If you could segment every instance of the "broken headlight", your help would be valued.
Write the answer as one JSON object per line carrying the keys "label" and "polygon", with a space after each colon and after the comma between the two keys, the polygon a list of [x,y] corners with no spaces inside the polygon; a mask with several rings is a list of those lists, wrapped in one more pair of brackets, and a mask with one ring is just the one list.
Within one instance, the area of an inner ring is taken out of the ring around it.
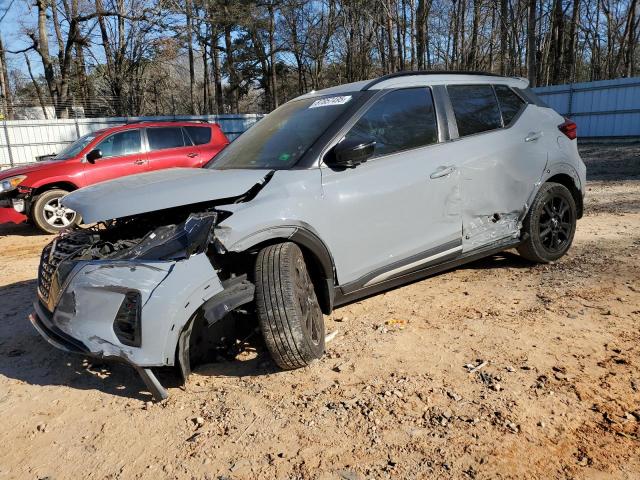
{"label": "broken headlight", "polygon": [[217,212],[207,212],[190,215],[182,224],[160,227],[147,234],[139,243],[124,252],[117,258],[124,259],[159,260],[179,260],[188,258],[192,255],[204,252],[211,241],[217,217]]}

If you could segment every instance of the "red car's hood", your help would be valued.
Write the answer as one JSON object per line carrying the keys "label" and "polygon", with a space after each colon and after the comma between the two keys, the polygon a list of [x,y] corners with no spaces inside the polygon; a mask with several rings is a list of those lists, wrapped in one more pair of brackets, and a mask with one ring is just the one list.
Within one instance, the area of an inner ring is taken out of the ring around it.
{"label": "red car's hood", "polygon": [[0,180],[3,179],[19,175],[27,175],[33,172],[54,167],[61,165],[64,161],[58,161],[50,160],[48,161],[36,162],[14,167],[4,170],[0,171]]}

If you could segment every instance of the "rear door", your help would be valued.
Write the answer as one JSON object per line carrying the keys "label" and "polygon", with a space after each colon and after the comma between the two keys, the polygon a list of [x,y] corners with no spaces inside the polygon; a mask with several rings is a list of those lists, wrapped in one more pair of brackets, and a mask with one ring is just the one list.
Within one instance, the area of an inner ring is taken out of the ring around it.
{"label": "rear door", "polygon": [[525,103],[507,87],[494,89],[490,84],[472,85],[449,85],[447,89],[459,138],[450,144],[450,154],[459,160],[463,206],[462,211],[464,234],[463,239],[465,252],[505,239],[518,237],[520,229],[519,225],[531,195],[545,168],[547,157],[542,141],[541,125],[537,125]]}
{"label": "rear door", "polygon": [[85,162],[83,172],[86,185],[147,171],[147,155],[143,147],[141,129],[129,129],[108,135],[93,148],[99,149],[103,156],[93,164]]}
{"label": "rear door", "polygon": [[145,127],[148,148],[149,170],[156,170],[177,167],[196,167],[201,166],[202,162],[199,148],[191,140],[182,127],[176,126],[168,126],[164,127]]}
{"label": "rear door", "polygon": [[221,139],[219,137],[219,133],[216,126],[208,125],[194,125],[192,126],[185,126],[183,128],[193,144],[199,147],[201,164],[205,163],[212,159],[227,143],[225,138]]}
{"label": "rear door", "polygon": [[355,123],[345,135],[345,139],[357,138],[364,142],[372,140],[376,142],[374,157],[352,169],[333,169],[325,166],[321,169],[324,198],[327,215],[321,222],[321,237],[327,242],[335,260],[339,282],[345,291],[352,291],[390,279],[457,255],[461,249],[461,219],[459,207],[458,173],[438,130],[431,89],[422,87],[396,90],[384,93]]}

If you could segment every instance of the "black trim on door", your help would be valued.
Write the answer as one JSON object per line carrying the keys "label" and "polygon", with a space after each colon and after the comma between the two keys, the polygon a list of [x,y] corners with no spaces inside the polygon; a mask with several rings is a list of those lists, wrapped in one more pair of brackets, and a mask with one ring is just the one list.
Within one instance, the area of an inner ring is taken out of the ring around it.
{"label": "black trim on door", "polygon": [[343,292],[341,288],[337,286],[334,303],[335,307],[343,306],[387,290],[398,287],[459,266],[482,258],[487,257],[516,246],[521,243],[521,239],[506,239],[485,247],[466,252],[457,258],[443,261],[443,262],[409,273],[354,291],[347,293]]}
{"label": "black trim on door", "polygon": [[[341,290],[344,294],[349,294],[358,290],[370,287],[366,284],[382,275],[423,260],[462,246],[462,239],[460,238],[439,246],[379,268],[370,272],[356,280],[340,286]],[[419,264],[412,268],[408,268],[391,277],[392,278],[405,275],[417,270],[420,270],[432,265],[458,257],[461,253],[461,248],[443,257],[439,257],[429,262]],[[387,278],[379,283],[388,281]]]}

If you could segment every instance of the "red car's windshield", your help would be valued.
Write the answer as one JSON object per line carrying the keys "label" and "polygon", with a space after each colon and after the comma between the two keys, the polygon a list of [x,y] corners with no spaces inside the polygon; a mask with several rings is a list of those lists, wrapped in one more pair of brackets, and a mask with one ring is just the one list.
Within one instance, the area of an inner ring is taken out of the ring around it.
{"label": "red car's windshield", "polygon": [[93,132],[85,135],[81,137],[77,140],[68,146],[54,157],[53,156],[53,160],[66,160],[74,157],[80,153],[88,144],[98,136],[98,132]]}

